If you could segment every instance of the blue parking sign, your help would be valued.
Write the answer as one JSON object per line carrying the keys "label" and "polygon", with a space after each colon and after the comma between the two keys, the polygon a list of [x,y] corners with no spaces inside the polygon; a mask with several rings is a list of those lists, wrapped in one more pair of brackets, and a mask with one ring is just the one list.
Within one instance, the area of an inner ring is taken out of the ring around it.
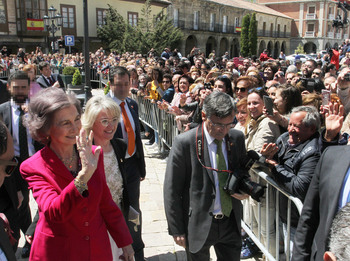
{"label": "blue parking sign", "polygon": [[75,44],[75,42],[74,35],[66,35],[65,38],[65,46],[74,46]]}

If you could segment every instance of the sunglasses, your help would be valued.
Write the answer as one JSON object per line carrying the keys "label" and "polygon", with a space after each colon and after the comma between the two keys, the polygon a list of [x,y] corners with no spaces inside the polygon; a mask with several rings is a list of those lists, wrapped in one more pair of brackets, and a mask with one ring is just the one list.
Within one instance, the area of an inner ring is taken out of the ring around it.
{"label": "sunglasses", "polygon": [[172,81],[163,81],[163,83],[170,83]]}
{"label": "sunglasses", "polygon": [[5,172],[8,175],[10,175],[15,171],[18,164],[18,161],[16,157],[13,157],[12,160],[8,161],[9,160],[4,160],[0,159],[0,165],[6,165]]}
{"label": "sunglasses", "polygon": [[247,88],[241,88],[235,87],[235,92],[239,92],[238,91],[242,92],[246,92]]}
{"label": "sunglasses", "polygon": [[264,89],[264,87],[255,87],[257,88],[250,89],[248,92],[248,94],[250,94],[254,92],[259,91]]}

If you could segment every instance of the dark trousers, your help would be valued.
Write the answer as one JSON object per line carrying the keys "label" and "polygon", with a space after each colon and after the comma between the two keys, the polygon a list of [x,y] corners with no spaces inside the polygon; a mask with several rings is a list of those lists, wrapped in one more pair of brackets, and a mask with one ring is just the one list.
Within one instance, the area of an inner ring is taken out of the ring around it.
{"label": "dark trousers", "polygon": [[236,225],[236,222],[233,222],[232,219],[226,217],[220,220],[212,218],[213,220],[208,237],[202,248],[199,252],[195,253],[189,253],[192,261],[210,261],[210,252],[209,250],[211,246],[214,246],[217,258],[217,261],[240,261],[241,243],[241,235]]}
{"label": "dark trousers", "polygon": [[140,213],[140,224],[137,228],[137,231],[135,231],[135,224],[131,222],[127,222],[129,229],[131,235],[133,240],[133,244],[132,244],[135,254],[135,261],[144,261],[144,251],[143,253],[144,245],[141,235],[142,231],[142,213],[141,213],[139,200],[140,196],[140,173],[138,167],[138,162],[135,154],[132,158],[126,159],[125,164],[127,180],[127,190],[130,204],[134,209]]}

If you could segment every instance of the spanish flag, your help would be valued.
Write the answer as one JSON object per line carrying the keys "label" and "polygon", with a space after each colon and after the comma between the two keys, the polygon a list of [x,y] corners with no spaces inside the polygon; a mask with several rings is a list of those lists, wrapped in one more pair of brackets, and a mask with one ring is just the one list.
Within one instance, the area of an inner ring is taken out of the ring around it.
{"label": "spanish flag", "polygon": [[236,27],[236,32],[241,32],[241,27]]}
{"label": "spanish flag", "polygon": [[27,30],[30,31],[43,31],[44,29],[44,24],[43,19],[27,19]]}

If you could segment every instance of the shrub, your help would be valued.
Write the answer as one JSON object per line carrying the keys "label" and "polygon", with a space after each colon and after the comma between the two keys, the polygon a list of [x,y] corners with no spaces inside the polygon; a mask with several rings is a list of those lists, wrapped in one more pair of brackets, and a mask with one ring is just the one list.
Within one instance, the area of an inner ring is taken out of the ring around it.
{"label": "shrub", "polygon": [[74,75],[74,74],[77,69],[77,68],[70,66],[68,66],[64,68],[62,72],[63,75]]}
{"label": "shrub", "polygon": [[79,69],[76,69],[73,75],[72,84],[74,86],[83,84],[82,83],[82,77],[80,73]]}

